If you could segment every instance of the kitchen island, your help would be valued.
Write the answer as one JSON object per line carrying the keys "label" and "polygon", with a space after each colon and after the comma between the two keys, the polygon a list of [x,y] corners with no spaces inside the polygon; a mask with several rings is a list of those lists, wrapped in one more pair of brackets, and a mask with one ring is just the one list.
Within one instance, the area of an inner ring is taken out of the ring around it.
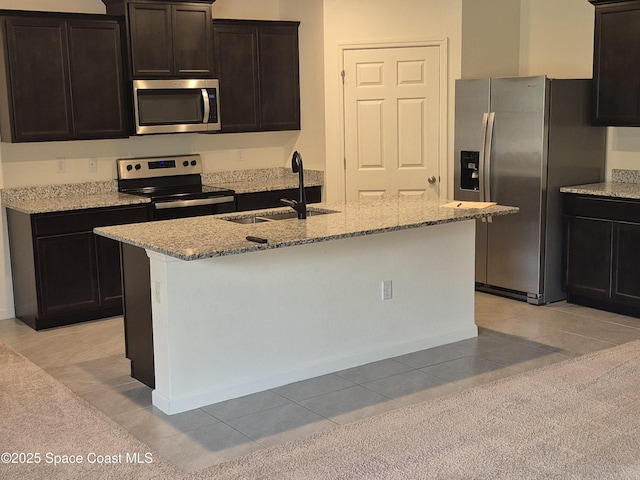
{"label": "kitchen island", "polygon": [[[351,367],[477,336],[474,320],[474,267],[475,219],[516,213],[518,208],[498,206],[480,209],[452,208],[418,198],[394,197],[345,204],[315,204],[306,220],[291,219],[239,224],[231,220],[255,217],[255,213],[232,214],[98,228],[95,233],[144,250],[150,259],[150,281],[155,379],[152,403],[168,415]],[[258,217],[269,218],[273,213],[291,211],[281,209],[257,212]],[[248,241],[247,236],[265,239],[267,243]]]}

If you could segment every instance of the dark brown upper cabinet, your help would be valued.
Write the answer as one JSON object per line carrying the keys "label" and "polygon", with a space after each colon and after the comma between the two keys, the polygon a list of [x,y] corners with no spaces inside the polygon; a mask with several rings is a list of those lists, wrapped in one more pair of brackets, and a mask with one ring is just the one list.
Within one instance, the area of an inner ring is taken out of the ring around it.
{"label": "dark brown upper cabinet", "polygon": [[294,130],[300,129],[300,101],[298,33],[299,22],[236,20],[221,20],[215,19],[213,23],[216,75],[220,83],[220,101],[222,132],[236,132]]}
{"label": "dark brown upper cabinet", "polygon": [[153,1],[103,0],[107,7],[107,13],[116,15],[125,14],[128,31],[129,57],[132,78],[164,78],[169,77],[192,78],[213,77],[213,57],[211,1],[203,2]]}
{"label": "dark brown upper cabinet", "polygon": [[0,95],[3,100],[0,109],[0,126],[3,141],[22,142],[112,138],[128,137],[128,128],[125,104],[122,65],[121,26],[118,20],[94,15],[42,16],[22,15],[2,17],[4,61],[0,61]]}
{"label": "dark brown upper cabinet", "polygon": [[640,71],[637,60],[640,56],[640,1],[588,0],[595,5],[594,51],[593,74],[595,101],[594,124],[613,126],[640,126]]}

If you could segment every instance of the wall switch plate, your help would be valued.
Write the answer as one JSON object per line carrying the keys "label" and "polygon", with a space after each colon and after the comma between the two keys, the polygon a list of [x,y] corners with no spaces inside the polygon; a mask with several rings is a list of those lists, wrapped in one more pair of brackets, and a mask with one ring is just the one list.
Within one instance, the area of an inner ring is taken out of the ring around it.
{"label": "wall switch plate", "polygon": [[161,302],[161,283],[157,281],[156,281],[154,285],[154,302],[160,304]]}
{"label": "wall switch plate", "polygon": [[89,159],[88,164],[88,172],[91,173],[97,172],[97,159],[94,157],[93,157]]}
{"label": "wall switch plate", "polygon": [[384,280],[382,283],[382,300],[388,300],[392,299],[392,280]]}
{"label": "wall switch plate", "polygon": [[66,161],[64,157],[59,157],[57,158],[56,159],[56,173],[65,173],[66,171]]}

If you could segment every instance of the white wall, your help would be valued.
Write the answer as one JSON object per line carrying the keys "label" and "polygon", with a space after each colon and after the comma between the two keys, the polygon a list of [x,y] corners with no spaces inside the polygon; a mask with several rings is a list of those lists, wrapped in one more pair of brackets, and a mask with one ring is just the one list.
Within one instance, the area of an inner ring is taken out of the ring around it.
{"label": "white wall", "polygon": [[508,76],[515,76],[519,75],[520,49],[520,25],[521,11],[519,2],[511,0],[463,0],[462,25],[462,79]]}
{"label": "white wall", "polygon": [[[546,74],[558,78],[592,78],[594,7],[586,1],[580,0],[522,0],[522,17],[521,64],[520,75]],[[640,128],[618,128],[610,127],[607,133],[607,178],[610,179],[612,169],[640,169]]]}
{"label": "white wall", "polygon": [[594,32],[594,6],[585,0],[521,0],[520,75],[546,75],[553,78],[592,78],[592,71]]}

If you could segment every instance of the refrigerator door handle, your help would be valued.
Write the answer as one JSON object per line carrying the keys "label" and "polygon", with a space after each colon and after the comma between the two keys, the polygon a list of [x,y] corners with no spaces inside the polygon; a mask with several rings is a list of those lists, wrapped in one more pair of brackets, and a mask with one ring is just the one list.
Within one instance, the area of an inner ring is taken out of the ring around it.
{"label": "refrigerator door handle", "polygon": [[495,119],[495,112],[490,112],[488,115],[487,128],[486,141],[484,146],[485,148],[485,179],[484,183],[485,191],[484,196],[486,200],[484,201],[492,201],[491,194],[491,185],[492,141]]}
{"label": "refrigerator door handle", "polygon": [[[495,120],[495,112],[490,112],[488,115],[486,130],[487,130],[484,147],[485,148],[484,157],[484,180],[483,184],[485,189],[484,195],[485,201],[492,201],[491,182],[492,152],[492,143]],[[492,221],[492,217],[488,217],[487,220],[490,224]]]}
{"label": "refrigerator door handle", "polygon": [[485,167],[486,142],[488,123],[488,113],[484,113],[482,121],[482,143],[480,151],[479,160],[479,193],[480,201],[483,202],[489,200],[485,198],[485,180],[486,176]]}

